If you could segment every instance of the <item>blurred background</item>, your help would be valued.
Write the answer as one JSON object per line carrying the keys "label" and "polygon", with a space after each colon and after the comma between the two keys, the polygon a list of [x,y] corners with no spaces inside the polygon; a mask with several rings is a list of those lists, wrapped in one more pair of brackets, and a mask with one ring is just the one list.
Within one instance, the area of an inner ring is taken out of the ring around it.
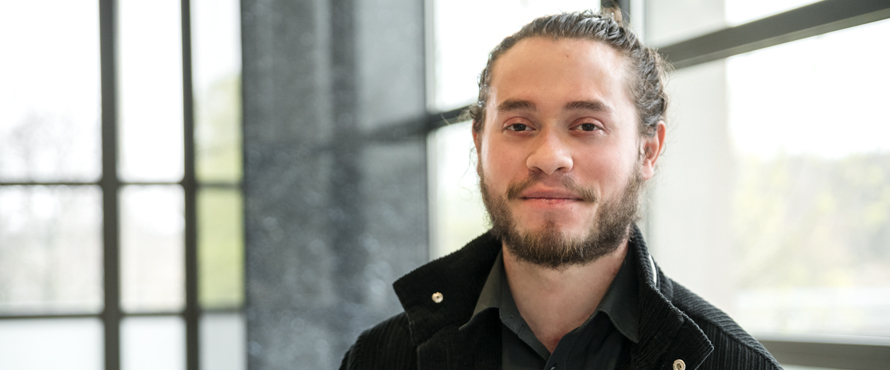
{"label": "blurred background", "polygon": [[[469,124],[457,120],[458,112],[476,98],[476,79],[492,46],[537,16],[562,11],[600,8],[600,0],[317,0],[313,1],[237,0],[0,0],[0,369],[221,369],[334,368],[361,331],[401,310],[391,282],[421,264],[454,251],[488,229],[478,190]],[[651,252],[666,274],[727,312],[766,345],[788,369],[886,369],[890,362],[890,118],[884,105],[890,102],[890,2],[875,0],[632,0],[617,2],[636,31],[672,63],[667,144],[656,178],[649,185],[642,226]]]}

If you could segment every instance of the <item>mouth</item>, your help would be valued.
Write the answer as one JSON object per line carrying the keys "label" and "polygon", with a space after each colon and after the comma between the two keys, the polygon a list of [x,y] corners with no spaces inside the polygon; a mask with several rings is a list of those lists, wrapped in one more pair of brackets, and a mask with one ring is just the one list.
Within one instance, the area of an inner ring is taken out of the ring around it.
{"label": "mouth", "polygon": [[579,202],[585,200],[580,196],[568,191],[558,190],[535,190],[531,191],[524,191],[517,199],[529,201],[538,201],[548,203],[556,203]]}
{"label": "mouth", "polygon": [[508,188],[506,195],[508,200],[533,201],[545,204],[554,204],[579,202],[590,203],[595,203],[597,199],[593,188],[579,185],[571,177],[564,177],[555,182],[535,177],[531,177],[518,183],[511,184]]}

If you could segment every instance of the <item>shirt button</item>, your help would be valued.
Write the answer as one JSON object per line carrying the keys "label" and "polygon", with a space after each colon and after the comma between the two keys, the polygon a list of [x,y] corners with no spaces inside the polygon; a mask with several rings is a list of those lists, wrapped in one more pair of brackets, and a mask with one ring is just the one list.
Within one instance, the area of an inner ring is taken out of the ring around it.
{"label": "shirt button", "polygon": [[684,361],[682,359],[678,359],[674,361],[673,365],[673,369],[676,370],[685,370],[686,366]]}
{"label": "shirt button", "polygon": [[437,292],[432,295],[432,300],[437,304],[442,302],[444,298],[442,293],[438,292]]}

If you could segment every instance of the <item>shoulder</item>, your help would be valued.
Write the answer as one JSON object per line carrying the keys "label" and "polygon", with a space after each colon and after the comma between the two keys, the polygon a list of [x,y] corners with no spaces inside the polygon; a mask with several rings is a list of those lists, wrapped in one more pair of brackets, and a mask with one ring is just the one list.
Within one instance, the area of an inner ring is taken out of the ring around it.
{"label": "shoulder", "polygon": [[411,338],[409,324],[406,314],[403,312],[388,319],[363,332],[344,356],[340,369],[416,369],[416,350]]}
{"label": "shoulder", "polygon": [[714,347],[714,351],[702,365],[701,369],[782,369],[778,363],[761,344],[747,333],[733,320],[726,314],[686,288],[672,281],[673,287],[672,303],[694,321],[709,339]]}

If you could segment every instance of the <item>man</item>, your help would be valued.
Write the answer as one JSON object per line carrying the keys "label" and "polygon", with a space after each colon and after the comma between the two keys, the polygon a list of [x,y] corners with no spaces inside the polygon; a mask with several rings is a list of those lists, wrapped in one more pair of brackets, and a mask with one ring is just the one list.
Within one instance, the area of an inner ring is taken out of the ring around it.
{"label": "man", "polygon": [[774,369],[781,368],[765,349],[724,314],[661,273],[649,255],[635,222],[642,185],[654,176],[655,165],[664,144],[666,98],[663,88],[664,68],[656,52],[643,46],[627,28],[608,16],[584,12],[538,18],[495,48],[480,78],[479,100],[470,110],[482,195],[493,229],[453,254],[427,264],[393,284],[405,311],[363,333],[343,359],[342,369]]}

